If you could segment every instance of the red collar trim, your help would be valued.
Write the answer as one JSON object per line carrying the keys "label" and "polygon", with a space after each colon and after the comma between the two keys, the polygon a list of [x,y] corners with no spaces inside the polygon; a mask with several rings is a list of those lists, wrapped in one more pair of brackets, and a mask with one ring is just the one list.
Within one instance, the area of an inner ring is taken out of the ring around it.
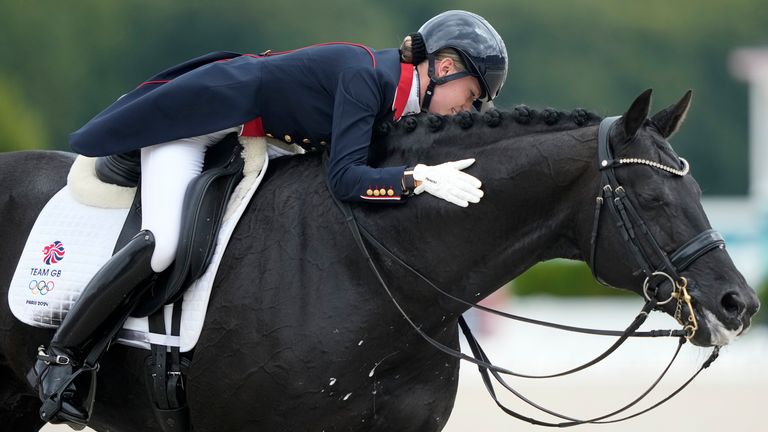
{"label": "red collar trim", "polygon": [[394,115],[393,117],[395,121],[399,120],[403,113],[407,104],[411,89],[414,75],[414,65],[406,63],[401,63],[401,73],[399,82],[396,91],[394,105]]}

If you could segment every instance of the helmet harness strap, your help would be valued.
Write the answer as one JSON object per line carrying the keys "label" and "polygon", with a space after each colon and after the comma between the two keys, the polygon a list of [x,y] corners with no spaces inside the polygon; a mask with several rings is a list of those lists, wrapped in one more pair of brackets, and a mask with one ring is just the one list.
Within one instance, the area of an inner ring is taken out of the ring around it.
{"label": "helmet harness strap", "polygon": [[435,65],[436,59],[433,54],[427,54],[429,83],[425,91],[424,97],[421,106],[422,112],[428,111],[431,100],[434,94],[435,87],[466,76],[472,76],[467,70],[457,72],[441,77],[437,77],[435,71]]}

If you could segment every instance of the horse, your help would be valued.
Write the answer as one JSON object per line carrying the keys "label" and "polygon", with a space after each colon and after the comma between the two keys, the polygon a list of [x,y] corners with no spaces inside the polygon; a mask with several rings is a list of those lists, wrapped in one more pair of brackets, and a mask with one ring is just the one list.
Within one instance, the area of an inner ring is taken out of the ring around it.
{"label": "horse", "polygon": [[[395,307],[393,299],[425,334],[448,347],[459,348],[458,320],[468,306],[437,293],[387,255],[373,248],[370,253],[392,293],[392,299],[381,287],[326,186],[323,158],[315,153],[274,160],[234,233],[215,280],[203,330],[185,384],[195,431],[243,430],[298,431],[441,431],[448,421],[457,391],[459,362],[425,342]],[[586,261],[606,284],[643,295],[643,277],[610,215],[603,211],[595,222],[595,199],[601,188],[597,151],[599,115],[580,109],[570,112],[519,108],[443,116],[422,114],[383,124],[375,130],[370,159],[380,166],[431,164],[474,157],[477,161],[467,171],[482,180],[485,197],[464,209],[423,194],[394,206],[349,205],[356,221],[403,261],[454,296],[474,304],[540,261],[558,258]],[[33,222],[48,199],[63,186],[74,155],[62,152],[34,151],[0,154],[0,245],[0,287],[6,290]],[[616,169],[616,175],[661,248],[668,254],[711,227],[700,203],[701,190],[691,175],[677,176],[648,165],[634,164]],[[690,340],[698,346],[724,345],[747,329],[760,304],[724,248],[716,248],[699,257],[685,272],[699,328]],[[145,395],[142,370],[147,351],[113,344],[101,360],[96,400],[90,427],[98,431],[160,431]],[[53,331],[23,325],[11,315],[7,301],[0,304],[0,424],[15,431],[37,431],[43,424],[37,413],[41,403],[23,378],[32,365],[38,345],[49,343]],[[635,99],[609,135],[616,157],[641,158],[674,168],[680,161],[667,140],[680,126],[690,103],[690,94],[650,117],[650,90]],[[659,285],[659,296],[669,296],[675,287],[667,282]],[[594,257],[591,252],[593,226],[600,221]],[[671,315],[675,313],[673,302],[660,307]]]}

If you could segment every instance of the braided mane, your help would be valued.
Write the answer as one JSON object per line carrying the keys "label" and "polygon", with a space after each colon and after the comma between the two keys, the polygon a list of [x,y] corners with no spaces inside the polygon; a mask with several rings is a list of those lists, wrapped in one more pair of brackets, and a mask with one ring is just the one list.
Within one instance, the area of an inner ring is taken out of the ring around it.
{"label": "braided mane", "polygon": [[499,135],[511,137],[542,133],[565,131],[598,124],[603,117],[581,108],[577,108],[569,112],[548,108],[539,111],[524,105],[519,105],[508,111],[496,109],[491,109],[483,113],[473,112],[463,112],[453,115],[441,115],[426,113],[405,116],[396,122],[388,121],[378,124],[374,129],[373,140],[375,144],[372,153],[373,159],[379,159],[385,152],[390,154],[420,152],[430,147],[434,141],[447,135],[478,141],[482,138]]}

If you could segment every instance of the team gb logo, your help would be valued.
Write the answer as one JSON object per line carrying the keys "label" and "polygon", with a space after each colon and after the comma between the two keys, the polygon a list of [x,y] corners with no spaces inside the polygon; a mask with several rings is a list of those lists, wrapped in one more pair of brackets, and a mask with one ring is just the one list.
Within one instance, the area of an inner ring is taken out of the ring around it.
{"label": "team gb logo", "polygon": [[65,254],[65,250],[62,242],[57,240],[51,244],[43,248],[44,260],[45,264],[49,265],[54,264],[62,260]]}

